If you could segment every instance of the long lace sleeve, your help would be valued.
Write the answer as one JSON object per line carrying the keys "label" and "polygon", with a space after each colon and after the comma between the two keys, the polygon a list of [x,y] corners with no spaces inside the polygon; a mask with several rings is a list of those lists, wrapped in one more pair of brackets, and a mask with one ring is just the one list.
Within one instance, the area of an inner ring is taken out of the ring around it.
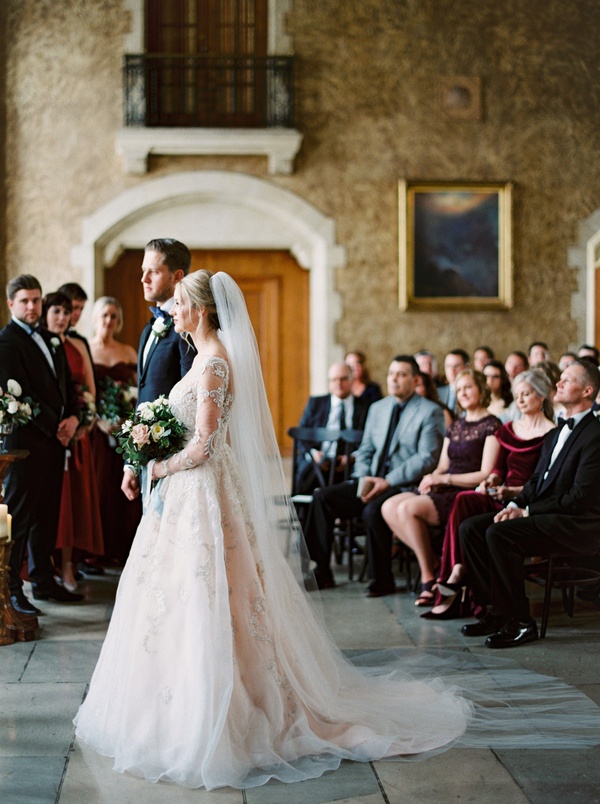
{"label": "long lace sleeve", "polygon": [[220,358],[210,358],[202,365],[197,383],[190,388],[188,392],[196,395],[196,413],[194,435],[182,450],[165,460],[155,465],[155,476],[162,477],[176,472],[193,468],[210,459],[214,454],[220,435],[223,414],[228,394],[229,369],[226,362]]}

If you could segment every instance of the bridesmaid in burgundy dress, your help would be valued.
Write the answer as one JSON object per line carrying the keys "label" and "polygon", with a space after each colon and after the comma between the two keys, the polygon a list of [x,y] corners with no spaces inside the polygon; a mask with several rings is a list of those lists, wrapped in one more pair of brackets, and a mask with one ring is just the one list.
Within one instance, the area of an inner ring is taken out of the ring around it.
{"label": "bridesmaid in burgundy dress", "polygon": [[89,433],[95,416],[95,400],[96,392],[92,365],[84,341],[64,335],[70,324],[71,310],[71,299],[61,292],[47,294],[43,301],[43,318],[49,331],[57,336],[63,344],[73,380],[78,389],[83,417],[82,423],[76,432],[74,440],[68,448],[62,492],[56,548],[61,554],[61,574],[64,587],[73,593],[77,587],[73,567],[73,551],[98,555],[103,554],[103,536],[96,480]]}
{"label": "bridesmaid in burgundy dress", "polygon": [[[121,490],[123,471],[123,458],[116,451],[117,442],[113,435],[120,427],[123,420],[101,421],[94,432],[93,449],[101,507],[105,546],[105,556],[121,565],[125,564],[142,512],[141,499],[129,502]],[[116,340],[115,335],[122,329],[123,313],[122,306],[116,298],[105,296],[97,300],[93,309],[95,332],[90,344],[98,385],[100,406],[102,397],[110,393],[110,387],[117,383],[126,394],[130,388],[136,386],[137,353],[133,347]]]}
{"label": "bridesmaid in burgundy dress", "polygon": [[456,384],[457,403],[465,413],[464,418],[455,419],[448,428],[437,468],[422,479],[417,494],[407,492],[390,497],[382,506],[382,515],[395,537],[414,551],[421,571],[421,591],[415,606],[433,606],[437,561],[432,545],[429,526],[445,526],[456,496],[465,488],[474,488],[487,477],[496,461],[498,443],[491,437],[501,425],[500,420],[486,411],[491,396],[484,375],[472,369],[465,369],[457,375]]}
{"label": "bridesmaid in burgundy dress", "polygon": [[550,399],[552,387],[545,373],[538,368],[519,373],[513,382],[513,393],[516,405],[521,414],[521,418],[504,424],[494,436],[499,445],[499,453],[493,470],[475,491],[462,491],[456,498],[449,518],[444,537],[442,557],[437,587],[438,594],[434,608],[422,616],[428,619],[450,619],[472,613],[475,617],[483,611],[469,592],[467,605],[460,607],[464,595],[466,570],[463,559],[459,537],[459,526],[468,517],[501,510],[508,501],[517,495],[533,472],[538,460],[545,434],[554,427],[552,403]]}

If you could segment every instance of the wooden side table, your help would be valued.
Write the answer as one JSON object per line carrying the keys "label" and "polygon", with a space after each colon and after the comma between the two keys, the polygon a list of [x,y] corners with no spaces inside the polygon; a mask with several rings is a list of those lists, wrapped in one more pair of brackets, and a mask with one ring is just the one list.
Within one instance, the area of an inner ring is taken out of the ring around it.
{"label": "wooden side table", "polygon": [[[32,641],[35,637],[35,630],[39,624],[35,616],[24,615],[16,611],[12,605],[8,583],[9,571],[9,563],[12,544],[5,539],[0,539],[0,646],[12,644],[16,641]],[[0,503],[3,498],[2,484],[10,466],[14,462],[26,458],[30,452],[26,450],[11,450],[5,453],[0,453]]]}

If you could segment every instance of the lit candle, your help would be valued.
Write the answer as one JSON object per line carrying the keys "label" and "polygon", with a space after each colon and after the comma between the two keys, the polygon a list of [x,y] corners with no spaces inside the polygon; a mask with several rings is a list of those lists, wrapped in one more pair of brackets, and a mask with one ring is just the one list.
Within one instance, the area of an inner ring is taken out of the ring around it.
{"label": "lit candle", "polygon": [[12,516],[11,514],[7,514],[7,531],[8,537],[7,541],[10,542],[12,537]]}
{"label": "lit candle", "polygon": [[0,538],[6,538],[8,535],[8,523],[7,525],[8,508],[6,504],[0,504]]}

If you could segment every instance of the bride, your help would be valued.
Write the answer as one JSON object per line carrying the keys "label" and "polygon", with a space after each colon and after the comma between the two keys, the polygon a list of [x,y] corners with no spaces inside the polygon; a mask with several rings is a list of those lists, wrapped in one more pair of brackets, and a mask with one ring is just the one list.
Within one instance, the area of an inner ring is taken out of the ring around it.
{"label": "bride", "polygon": [[[368,662],[361,670],[349,663],[335,647],[304,590],[302,567],[306,565],[297,524],[287,500],[285,483],[261,374],[256,343],[241,291],[229,275],[199,270],[183,279],[176,287],[173,315],[177,332],[192,340],[198,352],[190,372],[171,390],[170,406],[189,434],[182,451],[148,467],[156,482],[119,584],[113,617],[86,698],[75,719],[77,737],[114,760],[115,770],[192,787],[251,787],[274,778],[289,783],[318,776],[347,759],[362,761],[434,751],[467,735],[478,705],[439,679],[421,682],[404,673],[396,660],[382,668]],[[523,739],[528,746],[539,722],[526,720]],[[577,713],[574,731],[581,733],[582,714]],[[475,730],[472,744],[481,746],[482,734]],[[504,731],[519,731],[513,721]]]}

